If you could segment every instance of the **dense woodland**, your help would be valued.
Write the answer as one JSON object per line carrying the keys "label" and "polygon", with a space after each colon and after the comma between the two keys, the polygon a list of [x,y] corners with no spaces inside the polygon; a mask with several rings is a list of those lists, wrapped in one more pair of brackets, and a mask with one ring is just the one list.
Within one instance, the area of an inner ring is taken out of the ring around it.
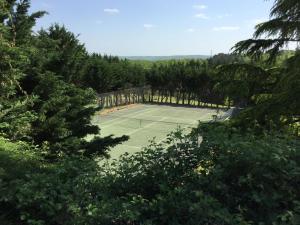
{"label": "dense woodland", "polygon": [[[269,21],[257,25],[253,38],[239,42],[233,47],[231,55],[219,54],[207,60],[182,60],[152,63],[134,62],[116,57],[89,53],[76,35],[63,26],[56,24],[33,33],[36,21],[45,15],[44,11],[29,14],[30,0],[0,0],[0,225],[84,225],[88,224],[137,225],[168,225],[216,225],[300,225],[300,142],[299,138],[300,114],[300,53],[298,49],[294,51],[283,51],[288,44],[300,44],[300,0],[275,0]],[[242,112],[229,121],[201,124],[186,136],[179,130],[170,134],[166,142],[159,144],[153,143],[135,155],[125,155],[110,164],[105,161],[111,148],[126,141],[130,137],[102,137],[100,128],[91,123],[92,116],[101,109],[97,104],[97,94],[145,86],[150,86],[152,95],[159,102],[177,104],[212,104],[238,107]],[[95,136],[90,142],[84,138],[88,135]],[[199,135],[204,139],[199,146]]]}

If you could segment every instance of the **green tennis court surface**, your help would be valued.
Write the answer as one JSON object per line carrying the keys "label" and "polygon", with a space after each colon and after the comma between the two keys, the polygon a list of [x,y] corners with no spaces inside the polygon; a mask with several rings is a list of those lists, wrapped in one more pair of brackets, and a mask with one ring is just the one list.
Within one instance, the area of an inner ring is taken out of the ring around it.
{"label": "green tennis court surface", "polygon": [[129,141],[115,147],[111,152],[111,158],[117,158],[126,152],[133,153],[141,150],[141,149],[149,144],[149,140],[155,138],[156,142],[161,142],[166,139],[167,135],[171,132],[176,130],[179,127],[187,131],[196,126],[199,121],[208,121],[212,120],[212,116],[217,114],[217,110],[213,109],[198,108],[180,107],[156,105],[148,105],[139,104],[102,115],[98,115],[93,119],[93,123],[99,125],[101,129],[101,136],[113,135],[118,136],[126,135],[130,136]]}

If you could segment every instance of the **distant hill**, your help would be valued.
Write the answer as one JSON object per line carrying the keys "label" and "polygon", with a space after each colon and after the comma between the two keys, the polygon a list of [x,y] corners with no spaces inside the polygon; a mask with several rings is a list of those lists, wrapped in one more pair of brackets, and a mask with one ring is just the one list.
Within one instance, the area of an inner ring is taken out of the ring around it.
{"label": "distant hill", "polygon": [[137,61],[137,60],[146,61],[159,61],[172,60],[176,60],[193,59],[206,59],[211,57],[207,55],[174,55],[172,56],[121,56],[120,58]]}

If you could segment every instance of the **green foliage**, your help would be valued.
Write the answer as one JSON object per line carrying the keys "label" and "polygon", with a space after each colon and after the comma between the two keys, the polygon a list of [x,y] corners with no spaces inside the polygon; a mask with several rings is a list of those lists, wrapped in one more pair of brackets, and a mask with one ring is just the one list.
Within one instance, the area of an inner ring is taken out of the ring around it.
{"label": "green foliage", "polygon": [[[33,173],[17,181],[14,191],[15,195],[10,200],[10,205],[15,203],[19,218],[23,220],[25,224],[45,224],[54,225],[65,224],[166,224],[231,224],[245,225],[256,224],[295,225],[299,223],[300,215],[299,191],[298,186],[300,179],[300,140],[276,133],[265,134],[259,138],[251,133],[244,133],[221,124],[209,124],[200,126],[189,135],[184,135],[179,131],[170,135],[166,143],[160,144],[153,143],[143,151],[132,156],[124,155],[120,160],[108,165],[101,163],[101,167],[92,160],[81,158],[67,158],[50,167],[42,172]],[[200,145],[198,138],[201,134],[203,140]]]}
{"label": "green foliage", "polygon": [[216,77],[217,83],[214,87],[225,96],[232,100],[236,106],[243,107],[247,107],[256,104],[259,98],[263,95],[268,95],[272,93],[272,89],[277,82],[278,78],[272,74],[272,70],[266,70],[260,66],[248,64],[231,64],[220,66],[218,68],[218,72]]}
{"label": "green foliage", "polygon": [[10,13],[8,17],[7,25],[10,29],[9,30],[9,37],[12,42],[16,45],[20,46],[21,45],[30,45],[32,40],[32,27],[36,24],[36,20],[44,16],[47,13],[44,11],[40,11],[29,14],[30,0],[14,0],[12,1],[6,1],[8,4],[10,8]]}
{"label": "green foliage", "polygon": [[[95,107],[96,101],[96,95],[92,90],[79,88],[82,75],[82,64],[88,56],[83,45],[78,40],[74,34],[57,25],[50,27],[48,31],[41,30],[37,36],[32,36],[32,28],[35,24],[36,19],[44,15],[44,12],[29,14],[30,1],[24,0],[23,1],[1,2],[1,13],[3,10],[1,29],[6,32],[0,36],[1,60],[0,64],[1,72],[0,80],[3,87],[0,92],[1,103],[0,108],[0,134],[14,140],[29,140],[40,146],[48,158],[56,159],[65,154],[70,155],[75,154],[85,155],[90,157],[94,156],[107,155],[108,148],[128,139],[127,137],[114,138],[111,136],[103,138],[99,137],[99,127],[91,125],[91,118],[99,108]],[[88,135],[93,135],[96,137],[89,142],[84,138]]]}
{"label": "green foliage", "polygon": [[29,111],[30,106],[32,103],[32,99],[26,99],[20,98],[18,99],[11,99],[8,101],[3,101],[0,105],[0,135],[4,136],[13,140],[28,140],[26,141],[32,140],[31,134],[32,132],[32,128],[31,123],[36,120],[36,116],[33,111]]}
{"label": "green foliage", "polygon": [[[94,142],[88,143],[84,138],[88,135],[96,135],[100,132],[98,126],[92,125],[91,122],[91,118],[99,108],[95,107],[96,97],[92,90],[85,90],[78,88],[74,85],[68,84],[60,80],[53,75],[49,73],[42,77],[39,83],[32,92],[40,98],[34,103],[34,110],[37,114],[38,118],[32,125],[33,133],[33,137],[36,143],[40,145],[45,145],[49,148],[50,154],[53,157],[60,155],[63,153],[70,154],[86,154],[88,150],[91,155],[99,155],[104,154],[107,149],[106,145],[103,146],[99,145],[97,150],[85,149]],[[118,139],[112,140],[111,144],[118,143]],[[124,136],[121,140],[127,140]]]}
{"label": "green foliage", "polygon": [[[230,207],[237,212],[240,211],[247,220],[251,220],[255,223],[276,224],[297,224],[299,221],[299,190],[294,189],[299,181],[299,139],[286,137],[276,133],[265,134],[259,137],[251,133],[241,134],[241,131],[216,125],[216,128],[212,129],[208,127],[199,128],[203,134],[204,144],[204,153],[207,157],[201,167],[213,166],[208,175],[210,181],[218,181],[214,184],[206,181],[204,184],[207,191],[216,195]],[[289,212],[291,216],[290,221],[285,221],[285,216]]]}
{"label": "green foliage", "polygon": [[87,53],[84,45],[79,42],[78,37],[68,30],[63,26],[62,27],[57,24],[50,27],[46,30],[39,31],[35,46],[39,50],[38,55],[39,59],[34,59],[42,62],[41,67],[42,70],[51,72],[66,82],[75,84],[80,85],[83,74],[83,66],[87,58]]}
{"label": "green foliage", "polygon": [[[88,53],[75,34],[56,24],[33,35],[32,28],[35,23],[45,12],[29,13],[30,0],[0,0],[0,213],[0,222],[9,225],[65,225],[106,224],[118,225],[133,224],[247,225],[295,225],[300,223],[300,193],[298,188],[300,181],[300,137],[291,136],[282,128],[286,126],[299,134],[299,68],[300,62],[299,51],[291,54],[280,52],[282,46],[290,42],[299,42],[299,2],[294,0],[276,0],[271,15],[271,21],[258,25],[255,38],[236,44],[236,51],[256,56],[266,52],[259,61],[235,55],[218,55],[209,60],[189,60],[157,63],[146,70],[141,66],[115,57]],[[227,124],[214,123],[201,125],[190,134],[184,135],[179,131],[172,133],[164,143],[158,144],[154,142],[143,151],[133,155],[124,155],[119,160],[106,163],[100,157],[107,156],[110,148],[126,140],[126,136],[118,138],[99,136],[99,128],[91,124],[91,117],[97,112],[95,91],[101,93],[150,83],[154,94],[156,90],[162,98],[168,96],[171,102],[175,95],[177,102],[181,99],[183,104],[197,98],[199,102],[206,102],[220,104],[227,100],[237,106],[246,107],[239,117]],[[264,60],[279,55],[274,65]],[[264,34],[273,39],[258,39]],[[219,73],[214,68],[220,64]],[[273,127],[281,131],[274,132]]]}
{"label": "green foliage", "polygon": [[[285,128],[292,129],[295,134],[299,135],[298,127],[299,129],[299,79],[300,75],[299,70],[300,61],[299,54],[299,50],[296,50],[295,54],[289,56],[282,60],[282,49],[286,46],[292,43],[298,45],[300,41],[299,36],[300,3],[296,0],[276,0],[270,14],[270,20],[261,24],[257,25],[254,35],[254,39],[245,40],[237,43],[234,49],[236,53],[244,53],[255,59],[263,60],[269,63],[261,69],[265,74],[269,72],[267,70],[270,66],[279,64],[279,68],[271,71],[271,80],[276,81],[268,87],[267,94],[260,90],[258,102],[253,107],[246,109],[237,122],[244,127],[254,126],[257,124],[266,128],[275,127],[279,129]],[[254,80],[257,75],[261,74],[256,67],[255,71],[244,66],[247,72]],[[260,79],[257,79],[256,87],[263,88],[266,83]],[[251,74],[251,71],[253,71],[257,74]],[[233,69],[232,73],[237,73]],[[246,89],[252,85],[248,86],[246,84]]]}
{"label": "green foliage", "polygon": [[300,16],[300,5],[298,0],[276,0],[274,4],[270,14],[271,18],[269,21],[256,25],[256,31],[254,34],[254,39],[250,39],[237,43],[234,48],[236,53],[245,53],[249,55],[256,56],[261,56],[262,53],[266,52],[270,55],[270,60],[274,60],[283,47],[292,42],[299,43],[299,28],[300,24],[299,20]]}
{"label": "green foliage", "polygon": [[0,137],[0,213],[0,220],[2,224],[18,224],[11,221],[19,221],[18,214],[16,207],[13,202],[14,202],[16,183],[18,179],[24,179],[27,175],[41,171],[43,167],[41,159],[32,148],[27,143],[21,142],[13,143],[6,139]]}
{"label": "green foliage", "polygon": [[277,80],[269,91],[266,98],[260,98],[256,105],[252,107],[245,109],[243,113],[239,117],[236,122],[240,125],[247,127],[257,124],[264,127],[269,129],[276,127],[277,129],[286,128],[290,129],[295,134],[299,135],[299,120],[300,104],[298,96],[299,96],[300,92],[299,86],[300,82],[299,69],[300,61],[299,52],[297,51],[295,55],[287,60],[283,66],[283,67],[279,69],[275,75]]}
{"label": "green foliage", "polygon": [[244,59],[239,55],[235,54],[226,54],[222,53],[215,55],[208,59],[208,64],[213,67],[226,64],[239,63],[241,63],[246,60]]}
{"label": "green foliage", "polygon": [[120,60],[117,58],[105,56],[102,56],[98,54],[92,54],[88,59],[84,67],[84,76],[83,81],[84,85],[92,88],[99,93],[109,92],[132,87],[137,87],[145,85],[145,72],[142,67],[138,65],[132,64],[125,60]]}
{"label": "green foliage", "polygon": [[1,180],[5,180],[20,179],[24,178],[26,173],[35,171],[35,169],[39,167],[40,163],[40,159],[37,154],[32,150],[34,149],[24,142],[18,142],[14,143],[4,138],[0,137],[0,156],[1,154],[0,161],[0,174]]}
{"label": "green foliage", "polygon": [[151,85],[152,89],[152,99],[155,92],[158,92],[161,97],[161,101],[164,98],[169,98],[170,102],[173,97],[176,99],[176,103],[179,104],[179,100],[182,100],[183,104],[190,104],[192,99],[196,100],[199,102],[219,104],[220,105],[224,103],[224,98],[217,92],[212,89],[215,83],[213,78],[214,72],[210,69],[205,61],[199,61],[192,60],[185,62],[174,62],[164,65],[155,64],[148,72],[146,78],[147,82]]}
{"label": "green foliage", "polygon": [[32,112],[28,111],[32,98],[28,97],[26,93],[20,85],[20,80],[25,76],[21,69],[28,64],[28,59],[23,50],[15,46],[15,42],[11,39],[9,34],[10,30],[6,23],[11,17],[10,4],[6,1],[0,1],[0,52],[0,134],[15,140],[22,139],[27,139],[30,132],[30,127],[29,123],[33,121],[35,117]]}

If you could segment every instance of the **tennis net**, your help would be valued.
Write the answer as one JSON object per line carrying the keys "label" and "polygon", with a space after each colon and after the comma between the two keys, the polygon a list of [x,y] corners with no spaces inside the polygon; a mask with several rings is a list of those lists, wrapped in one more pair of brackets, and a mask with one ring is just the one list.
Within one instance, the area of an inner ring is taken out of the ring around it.
{"label": "tennis net", "polygon": [[176,122],[172,121],[167,121],[163,116],[161,120],[155,120],[143,118],[143,119],[139,118],[135,118],[123,116],[113,116],[109,115],[108,117],[107,115],[100,118],[99,119],[101,125],[101,121],[104,121],[105,125],[106,126],[110,124],[114,124],[121,127],[137,129],[141,128],[145,128],[149,129],[162,131],[163,130],[173,130],[178,128],[195,127],[197,124],[197,122],[193,123]]}

